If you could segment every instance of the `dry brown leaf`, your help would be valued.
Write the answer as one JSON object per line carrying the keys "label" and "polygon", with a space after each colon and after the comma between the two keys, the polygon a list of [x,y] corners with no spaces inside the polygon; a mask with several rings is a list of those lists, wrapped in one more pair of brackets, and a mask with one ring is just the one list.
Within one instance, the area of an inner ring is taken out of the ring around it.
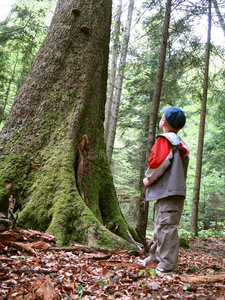
{"label": "dry brown leaf", "polygon": [[7,251],[7,249],[1,242],[0,244],[0,254],[2,254]]}
{"label": "dry brown leaf", "polygon": [[103,268],[102,271],[102,278],[104,279],[108,279],[110,277],[110,273],[109,269],[105,268]]}
{"label": "dry brown leaf", "polygon": [[24,299],[23,296],[23,292],[16,292],[12,293],[7,299],[10,300],[23,300]]}
{"label": "dry brown leaf", "polygon": [[111,255],[110,254],[106,254],[99,252],[95,253],[84,253],[83,256],[85,259],[92,259],[96,260],[101,259],[107,259],[111,257]]}
{"label": "dry brown leaf", "polygon": [[45,250],[50,248],[51,246],[50,244],[43,241],[39,241],[35,242],[29,243],[29,246],[32,248],[36,249],[40,249]]}
{"label": "dry brown leaf", "polygon": [[24,240],[24,236],[21,235],[10,229],[10,230],[5,231],[0,233],[0,242],[5,245],[6,245],[7,242],[12,241],[22,241]]}
{"label": "dry brown leaf", "polygon": [[[82,245],[76,245],[70,246],[65,249],[55,247],[57,251],[51,251],[52,247],[43,250],[40,248],[32,248],[36,253],[27,255],[24,249],[14,248],[3,245],[6,249],[5,255],[0,255],[0,276],[1,280],[0,299],[21,300],[38,299],[48,299],[49,295],[54,296],[53,290],[56,292],[55,299],[78,299],[79,297],[85,300],[104,299],[110,300],[114,298],[126,300],[147,299],[176,299],[180,298],[185,299],[224,299],[224,280],[225,269],[223,245],[216,241],[207,241],[208,247],[204,246],[206,241],[202,242],[197,238],[196,245],[192,243],[196,250],[180,248],[180,257],[179,270],[181,275],[168,276],[155,278],[150,274],[149,269],[154,269],[155,265],[149,264],[142,272],[140,266],[134,262],[144,253],[139,253],[138,258],[132,251],[121,251],[101,252],[89,247],[86,248]],[[48,245],[48,235],[46,240],[42,238],[42,233],[35,231],[32,232],[24,231],[23,241],[21,244],[31,247],[43,247],[40,245]],[[198,281],[187,284],[184,278],[188,279],[193,278]],[[209,282],[213,278],[221,279],[217,282]],[[49,282],[44,274],[49,274]],[[215,274],[211,274],[216,270],[217,274],[215,278]],[[215,253],[215,248],[220,250]],[[80,292],[76,289],[80,286]],[[222,280],[219,275],[223,275]],[[187,290],[182,289],[186,286]]]}
{"label": "dry brown leaf", "polygon": [[19,249],[17,250],[28,252],[35,255],[35,252],[28,244],[20,242],[9,242],[11,241],[7,242],[7,245],[14,248]]}
{"label": "dry brown leaf", "polygon": [[48,300],[59,300],[60,298],[59,294],[55,289],[50,279],[49,275],[46,275],[45,277],[37,279],[31,286],[30,289],[29,293],[23,298],[26,300],[41,299]]}

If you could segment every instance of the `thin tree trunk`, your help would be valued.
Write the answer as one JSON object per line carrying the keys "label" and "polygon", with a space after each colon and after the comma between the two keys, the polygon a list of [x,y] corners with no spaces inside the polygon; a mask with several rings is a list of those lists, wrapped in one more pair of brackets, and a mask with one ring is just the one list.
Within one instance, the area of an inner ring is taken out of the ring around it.
{"label": "thin tree trunk", "polygon": [[107,154],[109,162],[110,164],[111,162],[112,154],[114,145],[116,130],[117,123],[119,110],[120,100],[121,99],[122,87],[124,77],[124,73],[128,48],[128,45],[130,36],[130,32],[132,17],[134,5],[134,0],[130,0],[126,24],[126,28],[123,41],[121,52],[119,67],[119,71],[117,81],[115,95],[113,103],[113,107],[109,128],[109,132],[107,142]]}
{"label": "thin tree trunk", "polygon": [[112,60],[110,73],[108,86],[107,97],[106,105],[105,110],[105,118],[104,127],[105,139],[107,142],[108,136],[109,126],[111,114],[112,102],[114,91],[116,77],[117,61],[119,54],[119,40],[121,24],[122,3],[122,0],[120,0],[119,4],[117,8],[115,19],[115,27],[113,33],[115,37],[112,49],[113,49],[112,54]]}
{"label": "thin tree trunk", "polygon": [[216,196],[216,200],[215,207],[216,205],[215,210],[215,223],[214,228],[216,231],[218,227],[217,220],[217,209],[218,205],[217,207],[218,201],[217,203],[217,198]]}
{"label": "thin tree trunk", "polygon": [[192,207],[191,222],[191,227],[190,229],[196,236],[198,232],[197,228],[198,210],[199,200],[200,188],[201,176],[202,162],[202,158],[204,138],[205,123],[206,113],[207,95],[208,89],[208,79],[209,67],[210,49],[211,43],[210,45],[211,33],[211,0],[209,0],[208,24],[208,30],[206,50],[205,67],[204,77],[203,94],[202,100],[201,111],[199,131],[198,145],[197,156],[196,168],[195,177],[195,182],[194,187]]}
{"label": "thin tree trunk", "polygon": [[19,52],[17,49],[17,54],[15,63],[13,69],[11,77],[9,81],[8,87],[6,92],[4,101],[1,114],[0,115],[0,125],[3,120],[4,112],[8,103],[9,94],[11,89],[11,85],[15,78],[15,74],[18,61],[18,56]]}
{"label": "thin tree trunk", "polygon": [[[165,61],[167,44],[168,37],[169,33],[168,32],[170,20],[171,6],[171,0],[168,0],[166,6],[166,10],[163,27],[161,43],[157,73],[155,86],[152,103],[150,117],[149,129],[148,138],[147,148],[145,160],[145,169],[147,169],[148,163],[148,158],[150,154],[150,151],[154,143],[155,139],[156,128],[157,118],[161,92]],[[140,236],[145,237],[146,233],[148,214],[149,203],[144,201],[145,197],[145,188],[142,182],[141,196],[140,197],[138,222],[136,228],[137,231]]]}
{"label": "thin tree trunk", "polygon": [[25,78],[25,74],[28,62],[32,48],[33,44],[33,38],[32,38],[28,46],[28,48],[26,52],[25,58],[22,71],[20,77],[18,84],[17,91],[17,93],[20,88]]}
{"label": "thin tree trunk", "polygon": [[[143,151],[141,152],[140,163],[141,168],[140,169],[140,173],[139,180],[138,189],[140,192],[142,188],[143,174],[145,170],[145,162],[146,152],[144,149],[146,149],[147,144],[148,132],[149,126],[150,114],[146,115],[144,122],[143,131],[143,136],[144,140],[142,144],[141,145],[141,149],[143,149]],[[139,199],[137,198],[135,198],[135,208],[133,212],[134,219],[137,220],[139,212]]]}
{"label": "thin tree trunk", "polygon": [[[141,164],[140,173],[138,189],[141,191],[143,183],[143,176],[145,169],[145,168],[146,150],[143,150],[141,153],[141,157],[140,166]],[[146,115],[144,122],[143,131],[143,138],[145,139],[143,143],[141,145],[141,149],[145,149],[147,146],[148,133],[149,129],[150,115]]]}
{"label": "thin tree trunk", "polygon": [[223,17],[219,9],[218,5],[217,0],[212,0],[216,13],[220,23],[221,27],[223,29],[224,37],[225,35],[225,22]]}

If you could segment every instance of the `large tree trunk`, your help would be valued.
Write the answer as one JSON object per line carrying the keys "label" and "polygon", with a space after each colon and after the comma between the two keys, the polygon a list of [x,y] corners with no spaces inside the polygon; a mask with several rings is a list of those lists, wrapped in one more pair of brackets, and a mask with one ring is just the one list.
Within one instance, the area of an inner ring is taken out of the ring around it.
{"label": "large tree trunk", "polygon": [[[171,0],[167,0],[165,16],[164,20],[160,51],[159,58],[158,66],[155,85],[151,109],[150,118],[148,137],[147,148],[145,160],[145,170],[148,166],[148,160],[152,146],[154,145],[157,121],[158,110],[160,101],[160,99],[164,70],[165,61],[167,45],[168,33],[170,20],[171,6]],[[145,237],[146,235],[147,223],[148,215],[149,203],[144,201],[145,199],[145,188],[142,181],[142,186],[140,199],[139,206],[139,214],[136,229],[140,236]]]}
{"label": "large tree trunk", "polygon": [[67,244],[72,241],[94,245],[106,246],[112,248],[120,247],[124,248],[130,246],[128,230],[137,239],[135,231],[128,225],[121,213],[118,203],[111,173],[106,154],[103,124],[106,95],[108,57],[111,16],[111,0],[91,0],[87,2],[82,0],[72,0],[61,7],[54,17],[47,36],[34,60],[33,65],[15,100],[0,136],[1,157],[0,162],[0,202],[1,210],[5,211],[8,205],[9,194],[16,198],[17,208],[23,209],[19,218],[19,223],[38,230],[50,232],[55,235],[58,244]]}
{"label": "large tree trunk", "polygon": [[121,97],[123,81],[127,54],[130,35],[131,24],[133,11],[134,7],[134,0],[130,0],[129,5],[126,23],[126,27],[123,39],[122,47],[121,49],[120,60],[118,68],[118,74],[115,93],[115,96],[113,100],[113,104],[109,127],[108,137],[106,142],[107,148],[107,154],[110,165],[111,163],[112,155],[113,151],[116,132],[117,122],[118,118],[120,101]]}
{"label": "large tree trunk", "polygon": [[200,189],[201,178],[202,162],[202,158],[204,138],[205,123],[206,113],[207,95],[208,89],[208,80],[209,66],[210,50],[211,42],[210,44],[211,36],[211,0],[209,0],[208,26],[207,44],[206,49],[205,67],[204,76],[203,94],[202,99],[201,112],[199,130],[198,146],[197,155],[196,169],[195,176],[195,182],[194,187],[192,207],[191,222],[191,227],[190,229],[196,236],[198,232],[197,228],[198,210],[198,209]]}
{"label": "large tree trunk", "polygon": [[107,98],[105,110],[105,120],[104,125],[105,137],[106,142],[108,138],[109,127],[111,115],[112,103],[113,97],[116,78],[117,65],[117,61],[119,54],[119,49],[120,49],[119,45],[119,41],[121,24],[122,4],[122,0],[120,0],[119,4],[117,7],[115,18],[115,25],[113,35],[114,35],[114,39],[112,49],[112,59],[110,73],[108,85],[107,96]]}

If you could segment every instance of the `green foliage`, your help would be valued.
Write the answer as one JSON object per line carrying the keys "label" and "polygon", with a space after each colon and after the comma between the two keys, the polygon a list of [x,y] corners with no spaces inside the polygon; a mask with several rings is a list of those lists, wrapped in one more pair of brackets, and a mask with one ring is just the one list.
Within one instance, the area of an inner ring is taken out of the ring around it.
{"label": "green foliage", "polygon": [[155,269],[151,269],[150,272],[150,274],[156,278],[157,274],[156,275],[156,270]]}
{"label": "green foliage", "polygon": [[[149,115],[154,88],[163,18],[163,7],[155,1],[151,5],[152,10],[143,22],[143,26],[137,34],[137,38],[131,48],[127,64],[117,130],[116,142],[113,157],[113,171],[118,193],[131,194],[131,187],[139,191],[139,184],[144,173],[142,156],[146,151],[146,145],[148,125],[147,119]],[[178,133],[187,144],[190,150],[190,159],[188,171],[186,200],[180,226],[185,230],[189,230],[194,185],[199,125],[200,120],[205,52],[205,45],[202,41],[201,36],[194,28],[194,21],[201,20],[205,15],[207,6],[203,3],[197,3],[193,4],[194,11],[181,3],[172,12],[170,28],[170,34],[165,67],[163,84],[158,119],[162,116],[160,111],[163,106],[179,106],[184,109],[187,117],[186,126]],[[221,232],[221,222],[224,222],[224,185],[225,145],[224,139],[225,121],[225,108],[224,104],[225,94],[223,59],[225,52],[224,46],[212,46],[209,80],[207,114],[206,118],[202,173],[199,209],[199,229],[217,228],[217,231]],[[148,222],[152,226],[151,215]],[[179,11],[178,17],[173,16]],[[154,5],[159,5],[156,10]]]}
{"label": "green foliage", "polygon": [[76,291],[80,294],[84,291],[85,291],[85,288],[81,285],[80,285],[76,287]]}
{"label": "green foliage", "polygon": [[180,237],[179,240],[179,246],[185,248],[189,248],[189,243],[187,239]]}
{"label": "green foliage", "polygon": [[198,234],[199,238],[210,238],[225,237],[225,225],[224,223],[220,223],[221,228],[222,227],[220,230],[216,230],[212,228],[210,228],[206,230],[199,230]]}
{"label": "green foliage", "polygon": [[191,286],[192,285],[188,284],[184,286],[183,285],[183,289],[184,291],[191,290]]}
{"label": "green foliage", "polygon": [[140,270],[138,274],[140,275],[138,276],[140,276],[144,274],[145,277],[147,275],[147,271],[142,269],[143,270]]}
{"label": "green foliage", "polygon": [[32,1],[24,0],[16,0],[10,12],[6,22],[0,27],[0,108],[0,128],[2,127],[11,107],[15,96],[25,79],[32,64],[34,56],[38,50],[48,31],[49,23],[52,15],[56,0],[46,0],[40,1],[36,0]]}
{"label": "green foliage", "polygon": [[[140,270],[138,274],[140,275],[138,276],[142,276],[142,275],[146,277],[148,274],[148,272],[147,271],[142,269],[143,270]],[[154,276],[155,279],[157,275],[156,273],[156,270],[154,269],[150,269],[149,271],[150,275]]]}
{"label": "green foliage", "polygon": [[189,267],[187,268],[189,272],[193,273],[198,270],[199,270],[199,268],[195,266],[193,267]]}
{"label": "green foliage", "polygon": [[99,285],[102,286],[107,286],[108,284],[109,283],[105,280],[104,279],[100,279],[98,282]]}
{"label": "green foliage", "polygon": [[179,237],[188,240],[186,239],[193,238],[195,237],[194,233],[193,233],[189,231],[184,230],[186,229],[181,228],[180,227],[178,231],[179,233]]}

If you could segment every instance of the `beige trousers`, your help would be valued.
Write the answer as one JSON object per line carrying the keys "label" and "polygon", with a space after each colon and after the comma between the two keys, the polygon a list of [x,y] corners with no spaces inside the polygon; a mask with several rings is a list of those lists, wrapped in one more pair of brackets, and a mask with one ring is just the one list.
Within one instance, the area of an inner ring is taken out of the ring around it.
{"label": "beige trousers", "polygon": [[178,271],[178,260],[179,242],[178,233],[177,229],[179,224],[183,208],[184,202],[184,196],[169,196],[171,197],[164,198],[157,201],[155,206],[154,225],[154,243],[150,249],[150,256],[152,260],[158,263],[157,267],[166,271]]}

